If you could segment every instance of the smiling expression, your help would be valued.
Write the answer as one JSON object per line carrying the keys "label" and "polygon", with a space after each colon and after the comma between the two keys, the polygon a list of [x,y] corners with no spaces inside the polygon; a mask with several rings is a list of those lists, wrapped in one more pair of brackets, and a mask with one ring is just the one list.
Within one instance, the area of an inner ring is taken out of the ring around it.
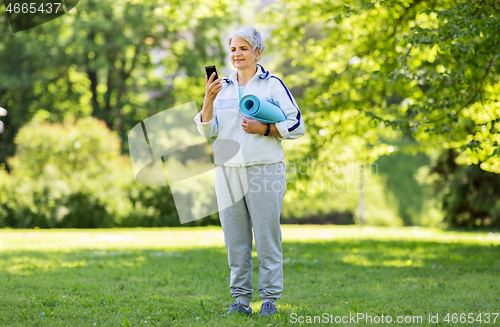
{"label": "smiling expression", "polygon": [[261,53],[257,53],[253,51],[251,46],[247,41],[236,37],[231,40],[230,49],[231,56],[231,61],[234,67],[239,70],[244,70],[247,68],[251,67],[256,64],[256,60],[260,57]]}

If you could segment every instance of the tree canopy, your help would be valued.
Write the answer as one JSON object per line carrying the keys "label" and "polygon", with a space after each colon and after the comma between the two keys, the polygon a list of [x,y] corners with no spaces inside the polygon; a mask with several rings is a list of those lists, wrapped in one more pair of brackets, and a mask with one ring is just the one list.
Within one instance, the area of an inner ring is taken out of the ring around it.
{"label": "tree canopy", "polygon": [[274,49],[282,54],[280,66],[291,67],[283,70],[295,88],[303,93],[302,103],[307,109],[305,115],[311,130],[308,155],[319,156],[341,151],[334,140],[342,140],[339,145],[347,145],[359,152],[357,156],[375,159],[387,149],[380,136],[391,134],[386,127],[419,140],[421,149],[428,150],[452,148],[459,152],[459,160],[463,163],[481,163],[483,169],[500,172],[498,127],[500,127],[499,80],[500,3],[494,0],[476,1],[445,1],[401,0],[379,1],[356,0],[340,1],[317,1],[293,0],[274,5],[262,20],[275,22],[271,41]]}
{"label": "tree canopy", "polygon": [[1,163],[14,154],[13,138],[19,128],[28,122],[38,110],[43,109],[50,113],[49,121],[60,122],[67,116],[82,117],[90,115],[106,122],[108,127],[117,131],[123,142],[126,151],[126,132],[138,122],[153,114],[177,104],[201,99],[204,91],[203,66],[208,62],[223,62],[225,54],[222,47],[220,30],[230,21],[236,19],[230,14],[237,7],[227,0],[205,2],[197,0],[179,1],[156,1],[146,0],[128,1],[82,1],[67,15],[32,29],[12,34],[3,6],[0,10],[0,102],[11,114],[4,119],[7,127],[2,137]]}

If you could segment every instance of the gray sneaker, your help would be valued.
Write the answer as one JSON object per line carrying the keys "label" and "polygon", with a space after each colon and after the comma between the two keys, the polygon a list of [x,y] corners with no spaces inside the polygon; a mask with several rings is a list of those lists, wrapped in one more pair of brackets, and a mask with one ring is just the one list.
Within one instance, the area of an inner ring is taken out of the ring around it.
{"label": "gray sneaker", "polygon": [[237,313],[244,314],[248,316],[250,316],[252,315],[252,311],[251,307],[245,308],[241,303],[237,302],[235,303],[231,303],[227,305],[228,311],[227,309],[226,314],[232,314],[236,312]]}
{"label": "gray sneaker", "polygon": [[279,312],[275,305],[272,304],[272,302],[264,302],[261,307],[261,309],[258,315],[260,317],[269,315],[270,316],[277,314]]}

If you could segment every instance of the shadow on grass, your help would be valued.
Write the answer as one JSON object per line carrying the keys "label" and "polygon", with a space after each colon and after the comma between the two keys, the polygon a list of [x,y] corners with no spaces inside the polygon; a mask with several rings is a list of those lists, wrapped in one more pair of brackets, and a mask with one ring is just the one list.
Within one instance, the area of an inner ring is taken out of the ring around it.
{"label": "shadow on grass", "polygon": [[477,226],[474,228],[469,228],[457,226],[450,226],[445,228],[444,227],[443,231],[448,232],[455,232],[465,234],[484,233],[499,233],[500,229],[496,228],[489,227]]}
{"label": "shadow on grass", "polygon": [[[232,300],[229,293],[229,271],[225,247],[169,251],[155,250],[82,250],[75,252],[46,252],[22,251],[0,252],[0,283],[2,290],[0,301],[0,325],[23,326],[27,324],[40,326],[121,325],[126,317],[132,326],[144,323],[161,326],[198,326],[202,321],[211,326],[237,326],[243,323],[251,325],[290,325],[290,314],[305,315],[370,313],[374,315],[421,315],[426,319],[428,313],[498,311],[500,304],[500,286],[497,278],[500,272],[499,246],[411,241],[343,240],[311,243],[283,242],[284,272],[284,293],[279,305],[281,315],[263,320],[240,317],[222,317],[225,305]],[[254,257],[254,288],[258,287],[258,259]],[[259,308],[258,290],[255,290],[252,306],[255,314]]]}

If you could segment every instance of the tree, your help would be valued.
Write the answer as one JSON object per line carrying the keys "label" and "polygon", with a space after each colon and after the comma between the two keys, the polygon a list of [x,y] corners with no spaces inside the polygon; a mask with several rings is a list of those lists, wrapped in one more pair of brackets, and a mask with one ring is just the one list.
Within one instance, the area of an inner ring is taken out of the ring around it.
{"label": "tree", "polygon": [[500,37],[498,33],[500,4],[493,0],[444,2],[415,0],[370,1],[366,0],[334,1],[330,2],[295,0],[275,5],[263,19],[268,21],[272,15],[276,24],[272,37],[272,44],[293,68],[287,78],[303,92],[302,103],[308,105],[307,119],[311,138],[309,155],[320,156],[320,152],[333,154],[335,139],[342,138],[342,144],[353,144],[359,153],[374,160],[383,148],[378,136],[388,127],[418,139],[423,149],[455,148],[466,163],[484,161],[482,168],[500,172],[500,167],[497,130],[500,125],[498,99],[499,90],[498,57]]}
{"label": "tree", "polygon": [[[458,153],[457,163],[476,164],[484,170],[500,173],[499,140],[498,130],[500,126],[499,85],[500,2],[492,0],[470,1],[374,0],[318,1],[294,0],[275,4],[262,18],[262,22],[273,21],[271,48],[281,60],[276,65],[293,88],[308,127],[307,142],[303,144],[301,153],[295,151],[293,156],[296,161],[303,161],[305,157],[317,159],[320,164],[334,161],[359,160],[370,163],[390,150],[387,137],[404,136],[417,141],[398,149],[411,152],[424,151],[436,161],[440,154],[452,149]],[[496,213],[488,217],[482,214],[480,221],[496,221]],[[463,170],[453,171],[455,182]],[[451,208],[446,206],[447,197],[442,197],[443,208]],[[452,213],[446,219],[451,222],[454,218]]]}
{"label": "tree", "polygon": [[159,111],[173,106],[179,101],[201,100],[204,88],[203,67],[207,61],[224,62],[219,30],[230,20],[236,19],[231,14],[233,10],[228,0],[206,2],[197,0],[179,1],[155,1],[149,0],[127,1],[93,0],[80,3],[67,15],[32,29],[12,34],[2,7],[0,14],[0,105],[5,107],[12,113],[5,119],[6,130],[2,137],[4,146],[0,155],[0,162],[5,162],[5,158],[14,154],[13,139],[18,129],[31,119],[37,110],[44,109],[51,113],[49,120],[60,123],[67,116],[83,117],[91,115],[106,122],[109,128],[118,131],[123,143],[122,150],[127,150],[125,133],[138,122]]}
{"label": "tree", "polygon": [[429,8],[419,13],[417,22],[406,35],[402,37],[401,42],[407,43],[405,55],[401,57],[402,69],[395,76],[400,83],[412,83],[415,96],[409,98],[406,111],[401,113],[401,122],[397,125],[404,130],[412,130],[418,139],[426,143],[441,144],[444,149],[453,149],[459,153],[458,162],[464,164],[481,164],[482,169],[500,173],[500,150],[499,146],[500,110],[499,60],[500,38],[498,31],[500,24],[500,2],[492,0],[443,2],[434,8]]}

